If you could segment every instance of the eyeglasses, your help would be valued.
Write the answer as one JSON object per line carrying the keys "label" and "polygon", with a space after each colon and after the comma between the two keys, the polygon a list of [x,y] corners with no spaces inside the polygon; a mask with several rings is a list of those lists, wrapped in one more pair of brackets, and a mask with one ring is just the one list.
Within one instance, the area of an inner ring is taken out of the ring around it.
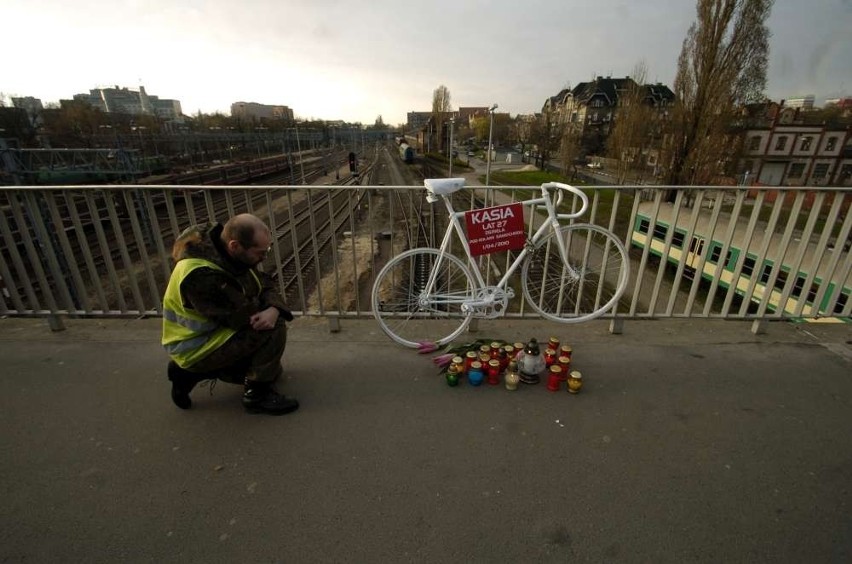
{"label": "eyeglasses", "polygon": [[269,245],[269,246],[264,249],[258,250],[260,248],[255,246],[247,247],[243,246],[243,248],[247,251],[254,251],[259,252],[264,254],[268,254],[272,252],[273,248],[272,244]]}

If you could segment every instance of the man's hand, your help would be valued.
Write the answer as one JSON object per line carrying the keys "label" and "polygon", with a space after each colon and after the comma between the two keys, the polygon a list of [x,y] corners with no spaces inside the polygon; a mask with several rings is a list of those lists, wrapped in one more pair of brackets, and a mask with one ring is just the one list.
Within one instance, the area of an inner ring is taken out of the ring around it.
{"label": "man's hand", "polygon": [[274,328],[279,316],[279,311],[274,307],[270,307],[255,314],[250,317],[250,324],[253,329],[259,331],[270,330]]}

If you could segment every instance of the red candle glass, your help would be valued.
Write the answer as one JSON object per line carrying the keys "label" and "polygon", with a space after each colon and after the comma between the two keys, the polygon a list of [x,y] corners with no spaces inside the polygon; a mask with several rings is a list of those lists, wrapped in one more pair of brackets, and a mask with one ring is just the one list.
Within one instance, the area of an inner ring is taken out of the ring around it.
{"label": "red candle glass", "polygon": [[548,369],[556,363],[556,352],[549,348],[545,350],[545,364]]}
{"label": "red candle glass", "polygon": [[571,358],[563,355],[558,357],[558,365],[560,366],[561,370],[562,381],[566,381],[570,370]]}
{"label": "red candle glass", "polygon": [[491,359],[488,363],[488,370],[487,377],[489,385],[498,385],[500,382],[500,364],[499,360],[495,359]]}
{"label": "red candle glass", "polygon": [[550,369],[547,387],[548,390],[555,392],[559,390],[562,379],[561,371],[561,367],[557,365],[552,365]]}

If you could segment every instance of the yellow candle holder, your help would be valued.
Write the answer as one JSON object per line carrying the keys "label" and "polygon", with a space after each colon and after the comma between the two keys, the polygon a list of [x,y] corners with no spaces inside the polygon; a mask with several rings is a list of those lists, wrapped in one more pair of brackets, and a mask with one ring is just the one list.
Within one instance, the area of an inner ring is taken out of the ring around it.
{"label": "yellow candle holder", "polygon": [[581,389],[583,384],[582,380],[582,376],[580,372],[576,370],[570,372],[567,382],[568,393],[577,394]]}

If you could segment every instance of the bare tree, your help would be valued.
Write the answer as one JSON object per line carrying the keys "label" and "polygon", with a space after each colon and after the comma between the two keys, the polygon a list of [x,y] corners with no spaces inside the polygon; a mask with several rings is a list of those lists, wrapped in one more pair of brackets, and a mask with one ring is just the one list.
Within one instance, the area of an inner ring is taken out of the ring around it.
{"label": "bare tree", "polygon": [[625,92],[619,95],[617,111],[615,115],[613,129],[607,140],[607,156],[617,161],[616,175],[618,184],[624,183],[631,168],[635,168],[647,151],[653,119],[653,110],[645,99],[645,81],[647,73],[647,67],[643,60],[634,66],[630,79],[626,83],[627,88]]}
{"label": "bare tree", "polygon": [[571,180],[573,181],[576,175],[576,161],[581,149],[580,136],[578,130],[567,125],[563,127],[561,142],[559,146],[559,154],[562,164],[561,171],[563,175],[567,177],[570,169],[571,172]]}
{"label": "bare tree", "polygon": [[438,142],[437,146],[439,150],[443,150],[444,136],[442,133],[443,129],[443,124],[445,116],[452,111],[450,90],[444,85],[440,85],[433,91],[432,108],[432,119],[434,126],[434,131],[437,135]]}
{"label": "bare tree", "polygon": [[522,115],[518,115],[514,121],[515,133],[517,140],[521,147],[522,154],[524,154],[527,147],[531,144],[532,134],[533,133],[535,116]]}
{"label": "bare tree", "polygon": [[551,159],[553,154],[559,150],[566,129],[566,125],[557,112],[554,112],[549,109],[545,109],[534,123],[531,135],[532,141],[536,144],[538,151],[536,158],[536,165],[543,170]]}
{"label": "bare tree", "polygon": [[726,138],[736,106],[762,99],[766,81],[769,31],[765,24],[775,0],[697,0],[697,21],[692,24],[683,43],[674,84],[675,102],[671,123],[672,127],[671,143],[666,158],[668,167],[667,180],[669,184],[684,185],[708,183],[718,175],[728,149]]}

